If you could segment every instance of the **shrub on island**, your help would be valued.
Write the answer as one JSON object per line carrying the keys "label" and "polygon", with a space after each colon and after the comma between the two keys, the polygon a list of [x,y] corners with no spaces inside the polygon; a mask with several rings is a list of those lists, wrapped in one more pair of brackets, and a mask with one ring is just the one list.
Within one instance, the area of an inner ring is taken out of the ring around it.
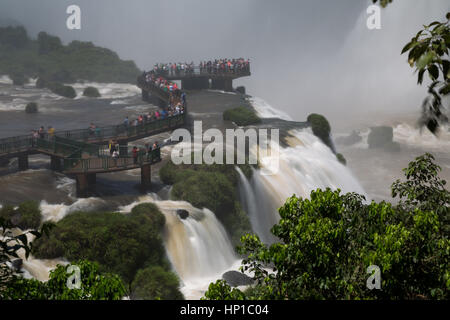
{"label": "shrub on island", "polygon": [[57,82],[53,82],[48,84],[48,88],[54,93],[61,96],[72,99],[76,97],[77,94],[76,93],[75,89],[71,86],[67,86]]}
{"label": "shrub on island", "polygon": [[13,225],[23,230],[30,229],[36,229],[40,226],[42,217],[38,202],[34,201],[26,201],[21,203],[17,208],[11,205],[6,205],[0,209],[0,217],[11,221]]}
{"label": "shrub on island", "polygon": [[179,291],[180,282],[176,274],[170,271],[166,270],[159,266],[152,266],[138,271],[134,280],[131,286],[131,298],[134,300],[183,300],[184,298],[183,294]]}
{"label": "shrub on island", "polygon": [[26,113],[37,113],[38,111],[38,107],[37,103],[33,102],[31,102],[27,104],[25,110]]}
{"label": "shrub on island", "polygon": [[239,107],[227,110],[223,113],[223,120],[230,121],[231,121],[237,124],[235,125],[241,126],[245,126],[257,124],[261,123],[261,119],[257,116],[255,111],[252,108],[248,107],[240,106],[242,107]]}
{"label": "shrub on island", "polygon": [[76,212],[66,216],[55,225],[49,235],[36,240],[33,249],[33,254],[38,258],[49,259],[63,257],[71,261],[85,259],[99,263],[101,272],[110,272],[120,275],[125,284],[131,284],[138,270],[150,266],[161,266],[168,269],[168,264],[161,236],[161,230],[164,223],[164,217],[155,205],[146,204],[136,207],[129,215],[115,212]]}
{"label": "shrub on island", "polygon": [[97,88],[93,87],[89,86],[91,87],[86,87],[83,92],[83,96],[94,98],[96,98],[101,97],[100,93]]}

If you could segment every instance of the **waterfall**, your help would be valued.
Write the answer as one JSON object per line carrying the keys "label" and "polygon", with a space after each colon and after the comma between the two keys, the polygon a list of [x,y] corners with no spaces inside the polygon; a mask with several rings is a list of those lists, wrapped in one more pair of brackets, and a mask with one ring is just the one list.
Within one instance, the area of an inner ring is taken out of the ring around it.
{"label": "waterfall", "polygon": [[[184,201],[177,201],[161,200],[154,194],[140,197],[138,201],[121,208],[121,212],[129,212],[137,204],[148,202],[156,204],[166,218],[164,233],[164,243],[168,257],[175,271],[183,282],[181,290],[187,299],[197,299],[201,297],[211,283],[221,278],[223,273],[230,270],[236,270],[241,262],[235,254],[230,241],[224,228],[216,218],[213,212],[205,208],[199,209]],[[189,212],[189,216],[185,219],[181,219],[176,212],[179,208]]]}
{"label": "waterfall", "polygon": [[[279,170],[270,175],[262,174],[262,170],[254,170],[250,182],[237,167],[240,178],[240,194],[254,230],[264,242],[272,243],[274,238],[269,229],[279,221],[278,210],[290,196],[295,195],[305,198],[309,197],[311,191],[319,188],[324,189],[328,187],[334,190],[339,188],[344,192],[355,192],[365,195],[365,192],[348,168],[340,163],[333,152],[308,130],[290,130],[291,137],[287,141],[289,147],[279,149]],[[259,162],[264,168],[264,161]]]}

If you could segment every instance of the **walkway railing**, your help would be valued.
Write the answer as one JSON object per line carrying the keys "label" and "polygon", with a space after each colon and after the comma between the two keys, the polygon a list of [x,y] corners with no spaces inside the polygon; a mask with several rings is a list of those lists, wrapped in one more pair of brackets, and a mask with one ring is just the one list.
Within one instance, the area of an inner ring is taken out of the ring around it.
{"label": "walkway railing", "polygon": [[136,158],[129,154],[125,155],[120,155],[117,159],[109,156],[102,156],[95,158],[82,159],[78,158],[70,158],[64,159],[64,170],[68,173],[85,173],[102,171],[123,170],[123,169],[139,167],[146,164],[152,164],[161,161],[160,147],[147,153],[146,151],[140,151]]}
{"label": "walkway railing", "polygon": [[[142,136],[179,127],[185,123],[185,112],[174,116],[142,123],[135,126],[116,125],[96,128],[95,130],[85,129],[61,131],[55,132],[54,137],[44,134],[45,139],[31,137],[31,135],[18,136],[0,139],[0,155],[5,154],[32,151],[37,148],[36,141],[40,141],[40,146],[45,146],[47,150],[58,148],[64,149],[62,145],[78,146],[84,151],[93,155],[96,151],[88,146],[85,142],[106,143],[108,139],[128,139]],[[75,151],[72,147],[71,151]]]}

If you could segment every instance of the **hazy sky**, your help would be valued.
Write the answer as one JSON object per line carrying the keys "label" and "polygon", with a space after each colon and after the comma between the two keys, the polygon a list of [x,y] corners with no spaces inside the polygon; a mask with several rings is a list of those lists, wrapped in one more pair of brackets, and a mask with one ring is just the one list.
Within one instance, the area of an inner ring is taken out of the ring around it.
{"label": "hazy sky", "polygon": [[[252,62],[252,76],[235,84],[245,84],[249,93],[263,98],[275,107],[284,110],[297,119],[303,120],[310,111],[333,115],[345,115],[352,111],[418,109],[426,92],[425,88],[417,86],[413,71],[406,62],[406,56],[400,56],[401,49],[420,28],[423,24],[443,19],[450,6],[449,0],[396,0],[386,9],[382,10],[382,29],[369,31],[366,26],[367,15],[366,10],[372,0],[170,0],[0,0],[0,24],[16,23],[23,24],[33,37],[43,30],[61,37],[65,43],[75,40],[91,41],[98,45],[113,49],[124,59],[133,59],[141,69],[147,69],[157,62],[186,61],[223,57],[249,57]],[[81,7],[81,30],[67,30],[66,25],[66,9],[71,3]]]}

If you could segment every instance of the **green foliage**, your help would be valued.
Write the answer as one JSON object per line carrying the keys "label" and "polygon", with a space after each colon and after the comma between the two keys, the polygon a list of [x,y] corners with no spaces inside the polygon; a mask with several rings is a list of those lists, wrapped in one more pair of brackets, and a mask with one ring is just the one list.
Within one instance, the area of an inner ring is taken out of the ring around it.
{"label": "green foliage", "polygon": [[130,284],[138,270],[149,265],[156,265],[167,266],[164,248],[160,234],[161,227],[164,217],[157,208],[147,204],[138,208],[128,215],[118,213],[98,212],[78,212],[70,214],[58,222],[48,237],[43,237],[36,242],[33,254],[39,258],[51,258],[64,257],[70,261],[82,259],[99,262],[101,272],[110,272],[120,275],[126,284]]}
{"label": "green foliage", "polygon": [[340,153],[336,154],[336,156],[338,160],[341,164],[346,165],[347,163],[347,162],[344,156]]}
{"label": "green foliage", "polygon": [[19,26],[17,27],[12,27],[0,28],[0,43],[1,45],[10,46],[14,48],[22,48],[26,47],[29,41],[30,41],[28,37],[27,33],[24,27],[23,26]]}
{"label": "green foliage", "polygon": [[310,114],[307,118],[307,120],[310,125],[314,135],[321,139],[323,143],[327,145],[328,147],[334,151],[333,143],[332,143],[330,135],[331,133],[331,127],[328,121],[323,115],[317,114]]}
{"label": "green foliage", "polygon": [[[133,61],[125,61],[120,59],[117,54],[110,50],[95,46],[89,42],[72,41],[67,47],[62,44],[60,39],[43,32],[39,33],[37,40],[29,40],[23,27],[9,28],[0,28],[0,74],[6,74],[10,75],[16,73],[22,74],[28,77],[39,77],[44,78],[49,82],[71,83],[78,79],[99,82],[118,82],[135,83],[137,76],[141,73]],[[24,35],[18,37],[17,32]]]}
{"label": "green foliage", "polygon": [[403,54],[408,52],[408,61],[411,67],[415,67],[418,74],[418,84],[422,84],[424,80],[424,75],[427,74],[432,82],[428,89],[429,95],[424,101],[422,106],[423,110],[423,115],[421,120],[421,124],[427,127],[431,132],[435,133],[439,127],[440,123],[447,122],[447,117],[442,113],[443,109],[442,98],[450,93],[450,62],[449,58],[450,36],[450,11],[446,17],[447,21],[442,22],[436,21],[424,26],[424,29],[419,31],[404,47],[401,53]]}
{"label": "green foliage", "polygon": [[[232,243],[237,245],[241,236],[252,229],[247,214],[240,208],[237,190],[239,178],[234,165],[222,165],[218,164],[208,165],[175,165],[171,162],[167,162],[159,171],[161,180],[166,184],[173,185],[171,196],[177,200],[183,200],[189,202],[194,206],[200,208],[204,207],[210,209],[224,226],[231,237]],[[251,175],[251,165],[238,165],[244,173]]]}
{"label": "green foliage", "polygon": [[[394,197],[400,195],[399,204],[394,206],[387,202],[365,204],[363,196],[352,193],[344,194],[329,189],[312,191],[309,200],[292,196],[279,210],[281,220],[272,228],[272,232],[281,242],[266,246],[254,235],[246,235],[241,239],[243,246],[238,250],[247,257],[243,260],[243,271],[253,271],[257,285],[244,293],[246,299],[449,299],[450,275],[449,267],[450,243],[446,229],[450,207],[449,192],[443,188],[445,184],[437,175],[439,170],[430,155],[425,155],[414,160],[405,171],[407,182],[395,182],[392,187]],[[381,268],[381,290],[369,290],[366,286],[368,275],[366,271],[371,264]],[[231,294],[230,289],[216,284],[204,295],[210,299],[220,299]]]}
{"label": "green foliage", "polygon": [[42,217],[38,202],[34,201],[25,201],[19,205],[16,209],[10,205],[6,205],[0,209],[0,217],[11,221],[12,224],[16,227],[18,227],[23,230],[30,229],[36,229],[40,226]]}
{"label": "green foliage", "polygon": [[26,113],[37,113],[38,111],[38,107],[37,103],[33,102],[31,102],[27,104],[25,110]]}
{"label": "green foliage", "polygon": [[235,288],[231,289],[231,287],[223,280],[219,280],[214,283],[210,284],[205,294],[205,297],[201,298],[201,300],[246,300],[246,295],[239,290]]}
{"label": "green foliage", "polygon": [[0,300],[6,299],[11,296],[11,289],[17,278],[12,269],[8,265],[12,260],[14,258],[19,258],[18,253],[21,249],[25,251],[25,258],[28,258],[32,249],[32,243],[28,241],[28,235],[35,236],[37,238],[41,237],[43,233],[48,233],[51,227],[49,224],[44,224],[39,231],[33,230],[17,235],[12,234],[12,229],[15,227],[8,218],[6,218],[2,215],[0,215]]}
{"label": "green foliage", "polygon": [[381,7],[385,8],[388,4],[392,3],[392,0],[371,0],[374,2],[372,3],[376,3],[379,2]]}
{"label": "green foliage", "polygon": [[125,290],[120,278],[116,275],[100,273],[98,264],[81,260],[72,264],[80,269],[80,275],[81,285],[79,289],[74,288],[70,289],[67,284],[69,279],[76,272],[68,270],[71,265],[64,266],[60,265],[55,269],[50,272],[50,279],[46,282],[42,282],[32,279],[30,280],[17,277],[10,284],[6,291],[5,298],[15,300],[21,299],[22,300],[121,300],[125,295]]}
{"label": "green foliage", "polygon": [[48,54],[54,51],[62,50],[63,46],[60,39],[58,37],[49,35],[45,32],[40,32],[38,35],[38,40],[37,38],[39,49],[39,54]]}
{"label": "green foliage", "polygon": [[257,116],[255,111],[252,109],[248,107],[241,106],[236,108],[226,110],[223,114],[223,120],[230,121],[231,121],[237,124],[235,125],[241,126],[245,126],[257,124],[261,123],[261,119]]}
{"label": "green foliage", "polygon": [[132,294],[132,299],[153,300],[183,300],[184,298],[179,289],[180,284],[177,275],[170,271],[167,271],[159,266],[153,266],[139,270],[131,286]]}
{"label": "green foliage", "polygon": [[97,88],[93,87],[86,87],[83,92],[83,96],[89,97],[96,98],[101,96],[100,93]]}

